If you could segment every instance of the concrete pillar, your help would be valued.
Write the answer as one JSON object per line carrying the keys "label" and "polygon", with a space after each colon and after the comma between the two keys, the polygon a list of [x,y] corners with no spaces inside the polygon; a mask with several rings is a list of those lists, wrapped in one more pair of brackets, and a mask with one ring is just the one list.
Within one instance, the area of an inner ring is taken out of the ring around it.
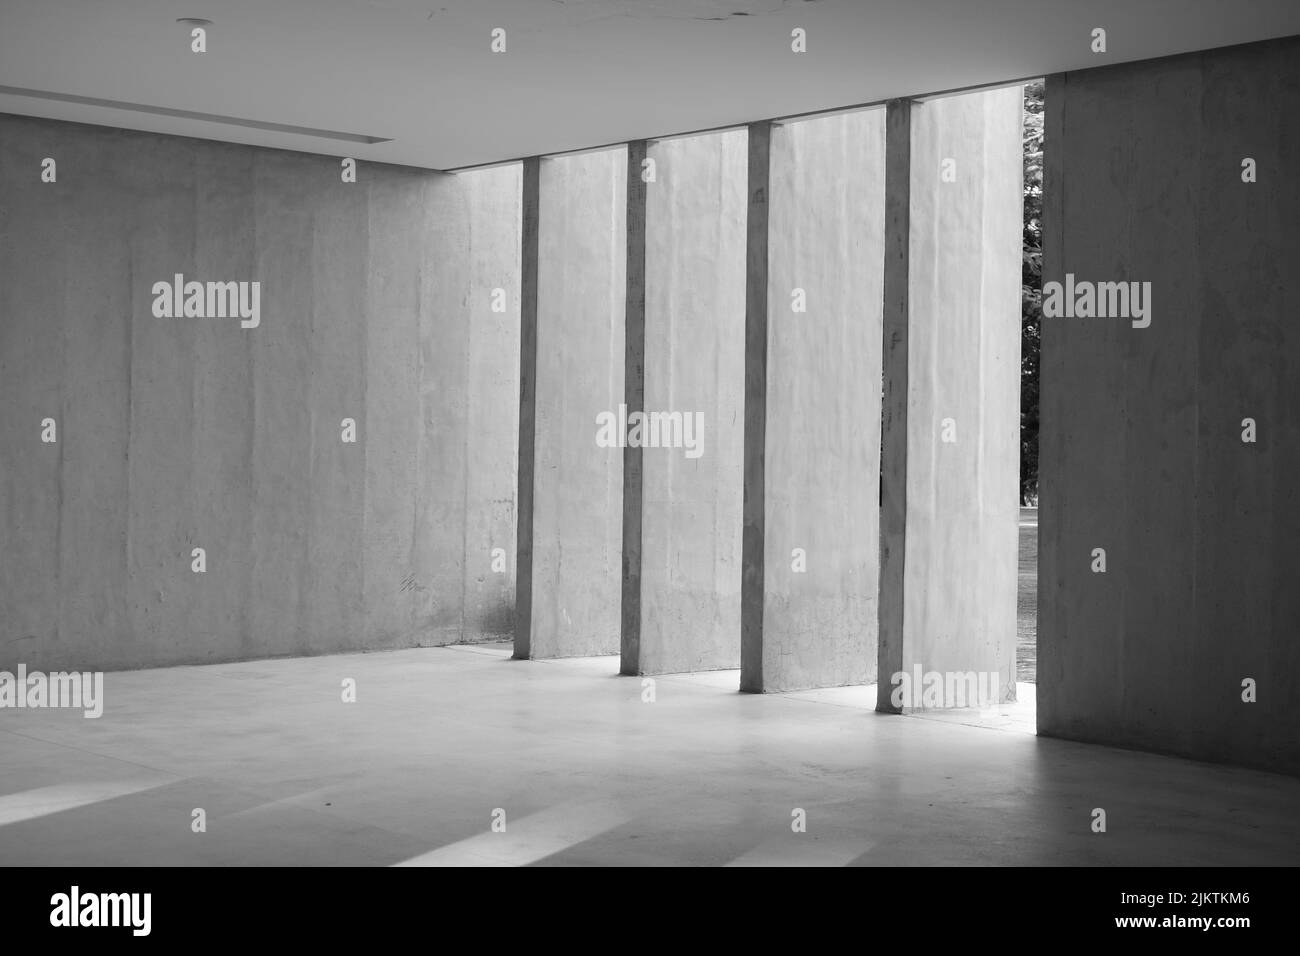
{"label": "concrete pillar", "polygon": [[[900,709],[891,692],[915,686],[917,675],[990,675],[1001,700],[1014,697],[1016,618],[1022,172],[1020,87],[1014,87],[889,107],[889,204],[886,279],[883,546],[879,710]],[[926,705],[953,706],[967,701],[964,693],[924,699]],[[902,705],[921,706],[922,685]],[[899,194],[906,168],[907,211]]]}
{"label": "concrete pillar", "polygon": [[537,346],[537,301],[539,240],[540,158],[534,157],[523,160],[521,186],[520,326],[519,402],[517,468],[516,578],[513,655],[519,659],[528,659],[531,655],[533,587],[533,561]]}
{"label": "concrete pillar", "polygon": [[774,126],[750,127],[749,330],[746,345],[746,421],[745,624],[742,648],[742,690],[761,692],[869,682],[876,671],[881,343],[884,219],[884,112],[867,111]]}
{"label": "concrete pillar", "polygon": [[910,213],[912,122],[912,101],[906,99],[890,101],[886,110],[885,210],[883,246],[882,395],[880,497],[880,554],[877,710],[891,712],[900,709],[891,704],[892,675],[903,670],[905,648],[904,627],[907,524],[908,373]]}
{"label": "concrete pillar", "polygon": [[[641,612],[635,646],[624,632],[624,673],[664,673],[736,667],[739,662],[743,388],[745,137],[743,130],[657,142],[649,147],[645,184],[640,161],[629,163],[629,196],[644,190],[644,321],[640,331],[644,362],[643,404],[628,387],[628,409],[682,418],[681,447],[647,447],[636,454],[642,465],[643,505],[640,548]],[[635,256],[636,240],[629,228],[629,260]],[[637,329],[629,297],[629,336]],[[630,340],[628,374],[637,372]],[[625,498],[625,515],[635,505]]]}
{"label": "concrete pillar", "polygon": [[[628,409],[644,409],[646,268],[646,214],[647,186],[642,167],[647,157],[647,141],[641,140],[628,143],[627,152],[625,221],[626,225],[625,322],[624,343],[624,402]],[[640,672],[642,600],[642,539],[643,503],[642,448],[628,444],[623,453],[622,544],[622,583],[620,637],[620,673],[634,675]]]}
{"label": "concrete pillar", "polygon": [[[1300,145],[1293,120],[1300,108],[1300,39],[1292,38],[1048,77],[1045,115],[1044,284],[1056,282],[1071,309],[1042,319],[1038,733],[1300,774],[1300,642],[1300,593],[1293,580],[1300,565],[1300,375],[1300,287],[1297,283]],[[1097,291],[1092,318],[1077,308],[1083,290]],[[1127,304],[1113,285],[1102,316],[1100,283],[1125,284]]]}
{"label": "concrete pillar", "polygon": [[625,150],[621,148],[545,159],[525,166],[523,250],[525,287],[521,341],[519,588],[515,656],[536,658],[612,654],[620,649],[622,448],[598,446],[598,415],[616,415],[623,396],[625,273]]}
{"label": "concrete pillar", "polygon": [[760,693],[766,689],[764,682],[765,538],[766,503],[764,482],[765,478],[768,326],[769,210],[771,124],[764,122],[748,126],[746,273],[745,376],[743,488],[741,669],[740,690]]}

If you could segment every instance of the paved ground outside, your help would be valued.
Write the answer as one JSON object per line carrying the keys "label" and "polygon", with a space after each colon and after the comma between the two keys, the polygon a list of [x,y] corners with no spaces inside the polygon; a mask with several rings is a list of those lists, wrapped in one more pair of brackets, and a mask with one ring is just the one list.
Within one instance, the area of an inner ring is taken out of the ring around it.
{"label": "paved ground outside", "polygon": [[1019,568],[1017,594],[1017,680],[1023,682],[1036,682],[1037,584],[1038,542],[1038,509],[1034,507],[1022,507],[1020,511],[1019,528]]}

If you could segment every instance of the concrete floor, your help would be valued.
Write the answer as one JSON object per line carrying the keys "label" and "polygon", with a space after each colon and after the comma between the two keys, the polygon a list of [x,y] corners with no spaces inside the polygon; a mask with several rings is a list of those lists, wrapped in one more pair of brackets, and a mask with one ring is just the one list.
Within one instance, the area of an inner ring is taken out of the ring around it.
{"label": "concrete floor", "polygon": [[[894,718],[873,713],[874,689],[860,687],[764,696],[738,695],[736,671],[658,678],[654,703],[643,703],[640,680],[615,676],[617,658],[513,662],[505,645],[477,645],[107,674],[105,717],[90,721],[71,711],[0,710],[0,861],[5,864],[124,865],[645,864],[986,864],[1300,864],[1300,779],[1032,736],[1032,695],[990,721],[972,713]],[[1089,831],[1093,807],[1106,808],[1108,833]],[[341,680],[357,681],[357,703],[340,702]],[[793,808],[807,811],[807,833],[791,833]],[[191,832],[192,809],[206,810],[207,832]],[[490,832],[496,808],[506,811],[506,833]]]}

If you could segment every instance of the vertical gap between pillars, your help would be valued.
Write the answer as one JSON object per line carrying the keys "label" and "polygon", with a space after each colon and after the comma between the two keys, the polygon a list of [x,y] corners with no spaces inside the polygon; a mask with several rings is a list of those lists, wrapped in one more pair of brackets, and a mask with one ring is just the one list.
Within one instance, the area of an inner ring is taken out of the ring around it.
{"label": "vertical gap between pillars", "polygon": [[[1052,436],[1059,434],[1055,423],[1057,368],[1057,343],[1055,323],[1040,321],[1039,368],[1039,408],[1038,539],[1036,627],[1036,731],[1040,734],[1052,733],[1056,715],[1060,671],[1055,667],[1058,643],[1064,636],[1056,571],[1061,564],[1060,503],[1057,475],[1061,457]],[[1066,260],[1064,221],[1066,136],[1065,110],[1068,73],[1045,76],[1041,239],[1042,245],[1041,283],[1063,280]]]}

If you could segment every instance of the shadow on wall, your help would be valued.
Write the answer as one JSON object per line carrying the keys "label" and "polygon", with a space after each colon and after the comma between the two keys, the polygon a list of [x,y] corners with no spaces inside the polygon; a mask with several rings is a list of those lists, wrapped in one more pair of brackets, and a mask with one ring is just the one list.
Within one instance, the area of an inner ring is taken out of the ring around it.
{"label": "shadow on wall", "polygon": [[513,599],[508,600],[503,598],[486,607],[480,617],[477,629],[466,629],[463,635],[463,643],[479,643],[498,642],[504,639],[512,639],[514,634],[515,618],[515,607]]}

